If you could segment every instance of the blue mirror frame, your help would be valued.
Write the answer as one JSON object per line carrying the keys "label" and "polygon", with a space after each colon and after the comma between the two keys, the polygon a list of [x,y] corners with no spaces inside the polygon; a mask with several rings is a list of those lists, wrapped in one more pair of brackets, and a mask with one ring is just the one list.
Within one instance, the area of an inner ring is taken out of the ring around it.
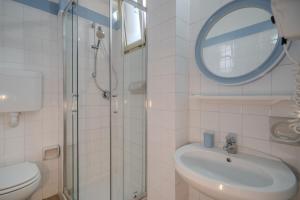
{"label": "blue mirror frame", "polygon": [[280,62],[284,55],[284,51],[279,37],[272,52],[268,58],[259,66],[254,70],[241,76],[233,77],[228,78],[228,77],[217,76],[208,69],[203,60],[203,49],[205,46],[206,38],[209,32],[215,24],[219,21],[225,16],[237,10],[245,8],[259,8],[264,10],[268,12],[272,15],[271,4],[270,0],[235,0],[222,7],[213,14],[206,22],[203,26],[199,34],[196,42],[195,53],[195,57],[198,67],[203,74],[210,79],[211,79],[225,85],[239,85],[251,82],[263,76],[271,70]]}

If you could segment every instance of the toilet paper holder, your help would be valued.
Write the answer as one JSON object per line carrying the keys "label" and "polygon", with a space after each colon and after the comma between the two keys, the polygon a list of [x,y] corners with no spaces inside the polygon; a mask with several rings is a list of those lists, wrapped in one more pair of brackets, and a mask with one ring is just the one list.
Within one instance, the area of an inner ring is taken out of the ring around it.
{"label": "toilet paper holder", "polygon": [[58,145],[54,145],[52,146],[48,146],[43,148],[43,160],[50,160],[55,159],[60,157],[60,146]]}

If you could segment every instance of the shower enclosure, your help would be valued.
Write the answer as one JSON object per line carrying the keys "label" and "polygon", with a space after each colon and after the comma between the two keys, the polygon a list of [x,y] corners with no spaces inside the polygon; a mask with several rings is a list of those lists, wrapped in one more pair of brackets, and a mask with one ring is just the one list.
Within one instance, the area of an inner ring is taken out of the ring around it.
{"label": "shower enclosure", "polygon": [[67,199],[94,200],[138,200],[146,197],[146,58],[147,53],[146,36],[146,0],[140,0],[97,0],[93,1],[81,0],[68,2],[63,13],[64,55],[64,176],[64,195]]}

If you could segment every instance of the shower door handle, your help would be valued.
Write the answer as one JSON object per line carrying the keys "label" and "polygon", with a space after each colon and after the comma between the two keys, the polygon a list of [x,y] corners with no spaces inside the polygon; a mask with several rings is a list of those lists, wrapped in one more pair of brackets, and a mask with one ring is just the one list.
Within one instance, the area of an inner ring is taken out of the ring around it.
{"label": "shower door handle", "polygon": [[112,95],[112,103],[113,109],[112,109],[114,114],[117,114],[119,110],[118,98],[117,97],[119,96],[115,95]]}
{"label": "shower door handle", "polygon": [[71,107],[72,111],[73,112],[77,112],[78,102],[78,95],[77,94],[73,94],[72,99],[72,109]]}

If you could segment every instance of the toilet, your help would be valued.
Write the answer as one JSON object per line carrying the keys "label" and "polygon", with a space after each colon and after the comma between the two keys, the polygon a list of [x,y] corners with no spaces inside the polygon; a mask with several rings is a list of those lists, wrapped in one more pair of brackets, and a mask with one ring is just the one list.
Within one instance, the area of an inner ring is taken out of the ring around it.
{"label": "toilet", "polygon": [[3,167],[0,168],[0,200],[27,200],[34,192],[38,187],[41,181],[41,176],[40,171],[36,164],[28,162],[19,163],[19,164]]}

